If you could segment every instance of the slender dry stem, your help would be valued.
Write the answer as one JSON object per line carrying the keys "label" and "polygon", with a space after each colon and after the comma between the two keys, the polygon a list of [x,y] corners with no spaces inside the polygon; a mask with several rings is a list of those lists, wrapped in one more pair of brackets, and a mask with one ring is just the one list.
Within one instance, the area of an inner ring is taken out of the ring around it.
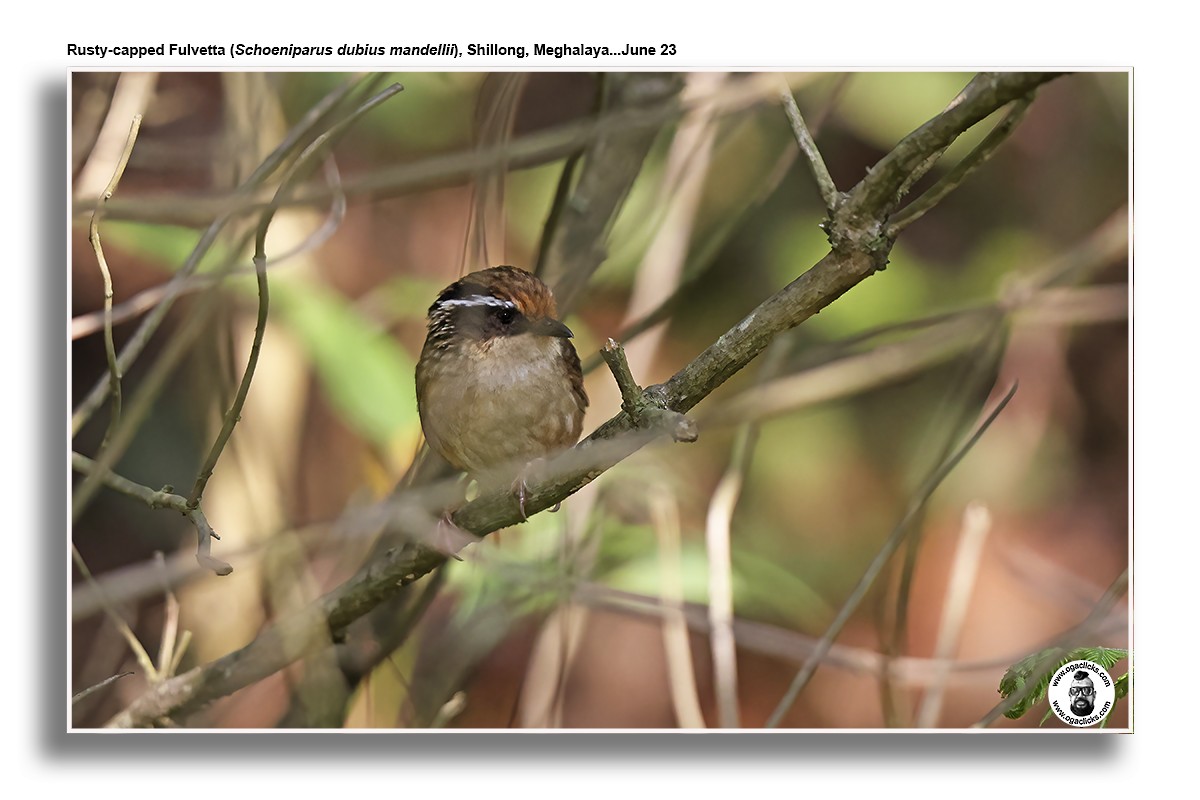
{"label": "slender dry stem", "polygon": [[680,524],[678,504],[674,494],[668,487],[662,486],[649,494],[651,518],[658,542],[662,611],[662,632],[671,700],[679,727],[700,729],[706,727],[701,709],[690,645],[687,622],[683,612],[683,583],[681,565]]}
{"label": "slender dry stem", "polygon": [[73,542],[71,546],[72,557],[77,567],[85,580],[92,584],[96,590],[105,612],[126,641],[135,658],[145,673],[149,682],[158,683],[158,672],[149,654],[137,638],[132,629],[105,595],[95,585],[95,578]]}
{"label": "slender dry stem", "polygon": [[270,206],[263,214],[258,227],[254,259],[259,299],[254,338],[245,368],[233,401],[224,418],[222,426],[198,474],[188,499],[189,511],[198,507],[207,483],[224,448],[241,417],[241,413],[252,382],[266,328],[269,306],[269,290],[266,271],[265,238],[271,222],[278,208],[300,180],[307,176],[317,157],[327,152],[345,130],[363,115],[402,90],[402,85],[394,84],[366,101],[345,118],[320,135],[302,151],[277,190]]}
{"label": "slender dry stem", "polygon": [[1033,93],[1015,101],[1007,114],[983,140],[929,189],[905,207],[891,219],[887,232],[888,236],[894,238],[909,225],[922,217],[931,210],[975,171],[985,163],[1009,137],[1026,114],[1033,100]]}
{"label": "slender dry stem", "polygon": [[841,197],[800,111],[790,88],[785,85],[780,97],[800,149],[805,157],[827,210],[832,213],[841,201]]}
{"label": "slender dry stem", "polygon": [[987,538],[992,526],[991,516],[986,506],[973,502],[965,509],[962,527],[945,597],[942,616],[933,656],[940,664],[938,679],[933,681],[923,699],[915,719],[916,726],[924,728],[933,727],[940,716],[948,680],[951,673],[951,660],[957,648]]}
{"label": "slender dry stem", "polygon": [[945,478],[973,447],[1011,400],[1017,388],[1015,383],[967,440],[944,461],[935,468],[911,500],[904,514],[869,565],[822,638],[815,651],[808,659],[767,721],[766,727],[777,727],[790,709],[799,693],[808,683],[836,638],[840,633],[890,558],[907,534],[912,520],[921,513],[932,494]]}
{"label": "slender dry stem", "polygon": [[121,372],[118,366],[113,335],[113,300],[114,292],[111,274],[103,250],[99,228],[99,220],[102,208],[114,194],[127,165],[140,128],[142,115],[137,113],[132,119],[124,147],[120,154],[111,178],[96,203],[89,227],[89,239],[95,253],[104,284],[103,330],[109,381],[109,392],[112,398],[112,413],[104,441],[106,442],[119,421],[121,412]]}
{"label": "slender dry stem", "polygon": [[113,683],[121,678],[136,674],[132,671],[126,671],[111,676],[108,678],[73,695],[71,700],[72,706],[85,698],[94,693]]}

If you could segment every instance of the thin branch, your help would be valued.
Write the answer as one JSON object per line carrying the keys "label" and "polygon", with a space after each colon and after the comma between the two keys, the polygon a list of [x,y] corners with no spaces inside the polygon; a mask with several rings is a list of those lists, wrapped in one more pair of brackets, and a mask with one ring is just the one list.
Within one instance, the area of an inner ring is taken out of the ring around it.
{"label": "thin branch", "polygon": [[[137,662],[147,676],[147,680],[153,684],[158,682],[158,672],[150,656],[129,625],[101,590],[97,589],[97,594],[103,606],[105,612],[126,641]],[[95,586],[95,579],[93,575],[73,541],[71,547],[72,558],[85,580]]]}
{"label": "thin branch", "polygon": [[948,361],[975,347],[988,330],[991,315],[964,315],[934,325],[903,341],[879,345],[865,352],[844,357],[746,390],[713,407],[697,421],[703,429],[750,421],[759,421],[810,406],[853,395],[915,375]]}
{"label": "thin branch", "polygon": [[1015,101],[1007,114],[983,140],[929,189],[895,215],[888,226],[887,235],[893,239],[909,225],[924,216],[988,160],[1011,134],[1025,115],[1033,100],[1033,93]]}
{"label": "thin branch", "polygon": [[[629,343],[668,318],[687,294],[705,275],[728,240],[774,192],[789,171],[798,151],[787,146],[780,154],[764,181],[760,182],[755,193],[747,202],[740,204],[737,211],[705,229],[701,245],[690,248],[682,273],[683,277],[672,293],[651,310],[622,328],[614,338],[624,343]],[[600,352],[583,360],[582,370],[586,375],[603,363]]]}
{"label": "thin branch", "polygon": [[863,214],[874,215],[891,213],[901,196],[901,189],[913,174],[926,167],[926,162],[944,150],[963,132],[984,119],[1000,107],[1025,96],[1043,84],[1060,77],[1062,73],[1019,72],[1015,73],[982,73],[975,77],[948,108],[909,135],[870,169],[868,177],[850,191],[838,215],[848,222]]}
{"label": "thin branch", "polygon": [[854,73],[847,72],[840,74],[826,98],[824,103],[819,110],[809,126],[812,137],[815,141],[826,123],[840,102],[849,83]]}
{"label": "thin branch", "polygon": [[121,373],[118,366],[113,337],[113,317],[112,313],[114,290],[110,271],[103,251],[98,223],[102,208],[113,195],[127,166],[142,120],[142,114],[135,114],[132,119],[125,145],[119,156],[118,161],[111,178],[95,205],[89,228],[89,237],[102,275],[104,286],[103,332],[109,379],[109,392],[112,398],[112,413],[104,441],[108,440],[119,421],[121,412]]}
{"label": "thin branch", "polygon": [[661,430],[669,432],[676,442],[694,442],[699,436],[694,422],[684,415],[669,409],[658,403],[635,382],[621,345],[610,338],[600,353],[609,366],[622,395],[622,407],[637,427],[649,430]]}
{"label": "thin branch", "polygon": [[662,633],[671,700],[677,722],[681,728],[701,729],[706,727],[700,703],[689,639],[687,623],[683,610],[683,585],[681,565],[680,524],[678,503],[674,493],[665,485],[648,495],[652,525],[656,535],[658,546],[662,617]]}
{"label": "thin branch", "polygon": [[[858,676],[875,676],[887,665],[898,683],[906,687],[925,688],[943,679],[947,671],[956,683],[966,681],[993,681],[997,670],[1008,667],[1030,651],[986,659],[967,661],[952,661],[912,656],[889,658],[871,649],[843,644],[833,644],[823,659],[824,665]],[[817,650],[821,640],[792,630],[757,621],[739,618],[732,621],[739,648],[748,652],[801,665]],[[668,612],[660,598],[587,582],[575,589],[575,600],[590,608],[656,620],[662,619]],[[685,603],[682,610],[689,629],[700,635],[711,635],[709,616],[704,604]],[[1110,618],[1094,630],[1096,635],[1122,631],[1127,627],[1127,618]],[[1045,643],[1047,647],[1062,636],[1058,635]]]}
{"label": "thin branch", "polygon": [[136,674],[132,671],[127,671],[113,675],[108,678],[73,695],[71,701],[72,705],[74,705],[95,692],[100,690],[113,683],[121,678]]}
{"label": "thin branch", "polygon": [[795,677],[784,696],[767,721],[766,727],[777,727],[794,703],[800,691],[806,686],[832,645],[896,549],[906,536],[911,522],[923,509],[935,490],[984,434],[1013,397],[1018,386],[1014,383],[976,430],[952,455],[934,469],[910,501],[907,509],[870,564],[820,641],[816,649]]}
{"label": "thin branch", "polygon": [[708,561],[708,576],[710,639],[719,725],[723,728],[740,728],[740,722],[737,685],[736,643],[732,624],[734,620],[731,542],[731,521],[740,491],[754,433],[744,428],[738,438],[729,468],[713,492],[706,519],[705,538]]}
{"label": "thin branch", "polygon": [[117,76],[111,97],[101,102],[108,108],[90,152],[75,178],[72,187],[73,197],[78,199],[76,209],[82,209],[94,202],[93,198],[100,193],[108,175],[108,165],[118,158],[128,137],[127,121],[135,117],[142,117],[155,93],[159,75],[154,72],[124,72]]}
{"label": "thin branch", "polygon": [[186,498],[173,493],[169,486],[157,491],[127,479],[110,470],[102,469],[98,462],[74,451],[71,455],[73,470],[85,475],[97,475],[103,484],[116,491],[143,502],[151,508],[169,508],[186,515]]}
{"label": "thin branch", "polygon": [[[737,686],[736,641],[734,629],[733,576],[731,537],[732,521],[746,473],[750,466],[758,439],[759,427],[755,421],[746,421],[739,426],[728,467],[713,492],[706,517],[705,536],[708,566],[710,644],[712,655],[718,714],[721,727],[740,728]],[[785,336],[777,339],[767,351],[756,379],[757,386],[777,375],[784,365],[794,337]]]}
{"label": "thin branch", "polygon": [[[178,285],[168,282],[141,291],[112,308],[113,325],[141,315],[152,309],[169,296],[173,296],[213,286],[228,278],[257,273],[255,267],[235,268],[233,262],[257,232],[248,231],[244,238],[229,249],[229,261],[217,267],[212,274],[193,275]],[[317,249],[336,233],[344,220],[347,209],[346,198],[341,194],[334,194],[331,205],[322,224],[308,234],[304,240],[278,256],[268,259],[266,266],[268,270],[278,267],[294,257]],[[103,323],[103,312],[86,312],[72,318],[70,338],[76,341],[100,330]],[[324,164],[328,183],[336,191],[340,178],[334,160],[331,156]]]}
{"label": "thin branch", "polygon": [[226,444],[239,420],[255,371],[267,322],[269,303],[269,292],[266,271],[265,238],[275,213],[297,183],[304,178],[318,155],[324,154],[350,126],[364,114],[404,89],[398,82],[367,100],[345,118],[320,135],[302,151],[277,190],[271,204],[263,214],[258,227],[254,259],[259,299],[255,333],[247,363],[234,399],[226,414],[220,431],[199,471],[188,499],[189,511],[199,506],[205,487]]}
{"label": "thin branch", "polygon": [[950,675],[949,665],[958,645],[987,537],[991,529],[992,519],[986,506],[971,502],[965,510],[961,532],[945,596],[941,621],[933,657],[946,665],[939,670],[938,680],[933,681],[923,699],[915,719],[916,727],[932,728],[940,716],[947,682]]}
{"label": "thin branch", "polygon": [[783,106],[800,149],[804,154],[821,196],[827,210],[832,213],[841,201],[841,197],[800,111],[790,88],[786,84],[781,94]]}
{"label": "thin branch", "polygon": [[158,661],[159,673],[164,677],[171,677],[174,673],[174,667],[180,663],[187,644],[190,640],[190,635],[186,630],[181,638],[178,631],[180,605],[165,576],[165,560],[162,551],[155,551],[155,561],[163,570],[164,619]]}
{"label": "thin branch", "polygon": [[233,567],[227,563],[211,556],[211,540],[220,538],[212,528],[201,509],[189,507],[187,498],[174,493],[169,486],[157,491],[129,480],[113,472],[102,463],[72,452],[72,469],[109,488],[143,502],[151,508],[164,508],[174,510],[188,518],[197,531],[198,542],[197,559],[199,564],[221,576],[231,574]]}

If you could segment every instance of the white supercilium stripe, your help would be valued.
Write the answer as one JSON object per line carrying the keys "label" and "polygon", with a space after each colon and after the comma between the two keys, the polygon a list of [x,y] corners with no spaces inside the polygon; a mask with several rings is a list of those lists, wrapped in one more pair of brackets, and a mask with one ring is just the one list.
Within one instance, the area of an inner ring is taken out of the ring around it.
{"label": "white supercilium stripe", "polygon": [[509,308],[516,310],[515,304],[509,301],[490,296],[475,295],[467,298],[443,300],[439,305],[442,307],[478,307],[483,306]]}

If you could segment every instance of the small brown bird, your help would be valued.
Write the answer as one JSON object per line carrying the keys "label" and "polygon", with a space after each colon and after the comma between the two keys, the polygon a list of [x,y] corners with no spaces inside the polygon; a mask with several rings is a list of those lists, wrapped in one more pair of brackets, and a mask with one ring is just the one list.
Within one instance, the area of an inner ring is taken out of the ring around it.
{"label": "small brown bird", "polygon": [[584,389],[579,358],[569,339],[574,335],[557,317],[556,303],[549,287],[531,273],[511,266],[498,266],[466,275],[442,291],[428,311],[428,333],[416,370],[416,396],[422,428],[430,447],[453,466],[476,479],[485,490],[496,489],[510,480],[524,518],[525,471],[529,464],[573,445],[578,440],[588,399]]}

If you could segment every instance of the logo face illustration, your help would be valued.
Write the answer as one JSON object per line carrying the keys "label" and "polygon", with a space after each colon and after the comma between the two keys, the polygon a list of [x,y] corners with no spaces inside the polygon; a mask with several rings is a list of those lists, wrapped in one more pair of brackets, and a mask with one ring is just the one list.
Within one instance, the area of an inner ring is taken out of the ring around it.
{"label": "logo face illustration", "polygon": [[1048,695],[1051,708],[1059,719],[1070,726],[1085,727],[1098,724],[1112,709],[1115,698],[1114,681],[1105,669],[1095,662],[1079,660],[1063,665],[1051,678]]}

